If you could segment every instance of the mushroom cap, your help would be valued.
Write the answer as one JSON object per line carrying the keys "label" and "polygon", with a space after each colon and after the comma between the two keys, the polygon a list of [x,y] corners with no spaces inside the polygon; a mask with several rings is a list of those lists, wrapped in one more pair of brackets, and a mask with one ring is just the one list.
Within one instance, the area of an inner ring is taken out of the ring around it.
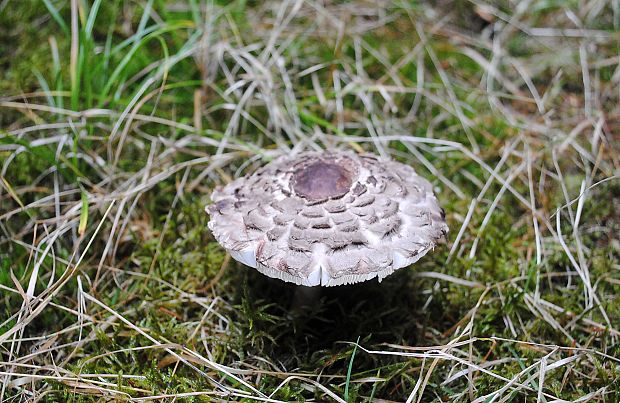
{"label": "mushroom cap", "polygon": [[307,152],[277,158],[251,175],[239,178],[211,193],[212,203],[205,208],[211,217],[208,225],[218,242],[238,261],[255,268],[267,276],[306,286],[331,286],[361,282],[377,277],[379,281],[396,270],[414,263],[435,246],[448,233],[444,212],[438,204],[431,184],[407,165],[370,154],[357,154],[345,151]]}

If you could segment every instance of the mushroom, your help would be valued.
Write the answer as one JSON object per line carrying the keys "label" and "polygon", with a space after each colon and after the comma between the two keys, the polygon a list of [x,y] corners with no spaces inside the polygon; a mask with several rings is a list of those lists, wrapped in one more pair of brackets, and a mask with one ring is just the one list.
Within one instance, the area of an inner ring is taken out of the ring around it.
{"label": "mushroom", "polygon": [[376,277],[380,281],[398,269],[416,262],[444,238],[448,230],[443,209],[439,206],[431,184],[407,165],[370,154],[357,154],[346,151],[328,151],[324,152],[306,152],[277,158],[251,175],[239,178],[212,192],[212,203],[205,208],[210,215],[209,227],[218,242],[238,261],[256,269],[267,276],[306,286],[333,286],[362,282]]}

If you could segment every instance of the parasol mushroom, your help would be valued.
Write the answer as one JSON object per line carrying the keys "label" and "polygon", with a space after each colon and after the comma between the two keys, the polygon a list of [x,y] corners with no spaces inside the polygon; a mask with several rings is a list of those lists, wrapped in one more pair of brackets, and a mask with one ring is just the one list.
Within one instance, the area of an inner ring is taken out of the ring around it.
{"label": "parasol mushroom", "polygon": [[357,154],[346,151],[306,152],[277,158],[251,175],[239,178],[212,193],[212,203],[205,208],[210,215],[209,227],[217,240],[237,261],[254,268],[267,276],[306,286],[332,286],[362,282],[376,277],[380,281],[398,269],[416,262],[437,244],[448,232],[444,214],[437,201],[430,183],[407,165],[370,154]]}

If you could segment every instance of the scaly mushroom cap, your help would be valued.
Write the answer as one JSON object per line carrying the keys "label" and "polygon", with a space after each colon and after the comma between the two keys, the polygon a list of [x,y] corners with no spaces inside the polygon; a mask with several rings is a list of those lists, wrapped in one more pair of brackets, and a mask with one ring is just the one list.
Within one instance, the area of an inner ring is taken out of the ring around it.
{"label": "scaly mushroom cap", "polygon": [[430,183],[419,175],[409,166],[369,154],[358,155],[351,152],[308,152],[278,158],[251,175],[237,179],[212,193],[213,203],[205,208],[211,217],[208,225],[218,242],[228,249],[233,258],[271,277],[307,286],[331,286],[361,282],[377,277],[379,281],[399,268],[412,264],[433,248],[448,231],[443,211],[438,204]]}

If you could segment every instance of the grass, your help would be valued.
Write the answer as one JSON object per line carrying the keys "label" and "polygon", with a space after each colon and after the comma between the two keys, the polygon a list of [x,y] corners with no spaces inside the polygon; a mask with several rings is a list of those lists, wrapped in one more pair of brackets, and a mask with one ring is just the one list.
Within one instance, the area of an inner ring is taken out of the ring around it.
{"label": "grass", "polygon": [[[533,1],[523,3],[468,1],[415,2],[177,1],[48,1],[38,2],[0,2],[0,92],[0,400],[91,401],[97,400],[368,401],[620,401],[620,248],[619,65],[620,10],[614,1]],[[288,310],[295,288],[238,265],[212,240],[204,210],[212,188],[251,171],[283,152],[334,147],[373,151],[408,163],[435,184],[450,227],[449,242],[415,265],[382,281],[323,290],[321,300],[307,316],[291,318]]]}

